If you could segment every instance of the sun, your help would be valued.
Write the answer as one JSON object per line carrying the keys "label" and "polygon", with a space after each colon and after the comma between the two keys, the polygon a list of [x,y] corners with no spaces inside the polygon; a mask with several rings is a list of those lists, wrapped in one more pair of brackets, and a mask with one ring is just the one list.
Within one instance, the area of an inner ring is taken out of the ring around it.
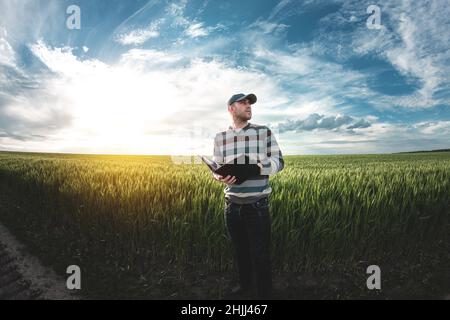
{"label": "sun", "polygon": [[[72,113],[72,123],[70,131],[79,138],[92,148],[99,148],[100,150],[123,151],[138,153],[145,153],[154,148],[155,141],[149,136],[149,132],[156,132],[164,127],[164,121],[174,113],[176,105],[171,106],[171,97],[175,91],[171,84],[166,81],[161,81],[155,73],[144,74],[124,67],[93,68],[95,72],[78,73],[62,80],[58,91],[63,93],[64,101]],[[158,146],[171,141],[166,137],[159,137]]]}

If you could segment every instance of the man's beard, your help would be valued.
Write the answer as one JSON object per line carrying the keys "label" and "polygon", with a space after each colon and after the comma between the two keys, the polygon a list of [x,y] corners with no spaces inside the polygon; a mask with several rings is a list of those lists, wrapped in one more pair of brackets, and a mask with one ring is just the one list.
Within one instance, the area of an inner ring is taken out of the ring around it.
{"label": "man's beard", "polygon": [[236,118],[240,121],[247,121],[251,119],[252,115],[250,113],[250,115],[246,113],[245,113],[241,115],[238,115]]}

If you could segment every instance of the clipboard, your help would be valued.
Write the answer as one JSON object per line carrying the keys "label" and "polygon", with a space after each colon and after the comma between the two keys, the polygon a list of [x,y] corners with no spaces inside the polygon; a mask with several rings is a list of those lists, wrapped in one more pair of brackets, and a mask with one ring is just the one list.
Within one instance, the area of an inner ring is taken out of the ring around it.
{"label": "clipboard", "polygon": [[236,180],[235,184],[240,184],[249,179],[260,175],[260,167],[255,163],[250,164],[250,160],[248,156],[244,155],[240,155],[240,156],[222,165],[220,165],[216,162],[205,157],[199,156],[212,172],[219,175],[225,177],[229,175],[234,176]]}

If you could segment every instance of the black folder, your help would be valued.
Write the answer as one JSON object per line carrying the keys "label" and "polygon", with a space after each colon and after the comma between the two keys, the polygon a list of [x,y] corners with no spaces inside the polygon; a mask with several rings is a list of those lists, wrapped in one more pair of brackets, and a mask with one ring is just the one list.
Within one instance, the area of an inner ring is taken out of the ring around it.
{"label": "black folder", "polygon": [[214,173],[225,177],[229,175],[234,176],[236,180],[235,184],[240,184],[250,178],[260,175],[260,167],[255,163],[250,164],[249,157],[245,155],[240,155],[240,156],[225,164],[221,165],[214,161],[201,156],[202,161],[207,165],[210,170]]}

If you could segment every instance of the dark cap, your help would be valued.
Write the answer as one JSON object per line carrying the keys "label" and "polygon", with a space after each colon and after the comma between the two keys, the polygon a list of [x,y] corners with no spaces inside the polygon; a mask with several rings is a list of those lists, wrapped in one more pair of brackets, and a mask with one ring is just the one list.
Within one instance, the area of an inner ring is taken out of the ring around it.
{"label": "dark cap", "polygon": [[248,94],[246,95],[242,93],[240,93],[232,96],[228,101],[228,105],[230,105],[234,103],[235,102],[240,101],[245,99],[249,99],[250,103],[250,104],[254,104],[257,100],[257,99],[256,95],[252,94]]}

